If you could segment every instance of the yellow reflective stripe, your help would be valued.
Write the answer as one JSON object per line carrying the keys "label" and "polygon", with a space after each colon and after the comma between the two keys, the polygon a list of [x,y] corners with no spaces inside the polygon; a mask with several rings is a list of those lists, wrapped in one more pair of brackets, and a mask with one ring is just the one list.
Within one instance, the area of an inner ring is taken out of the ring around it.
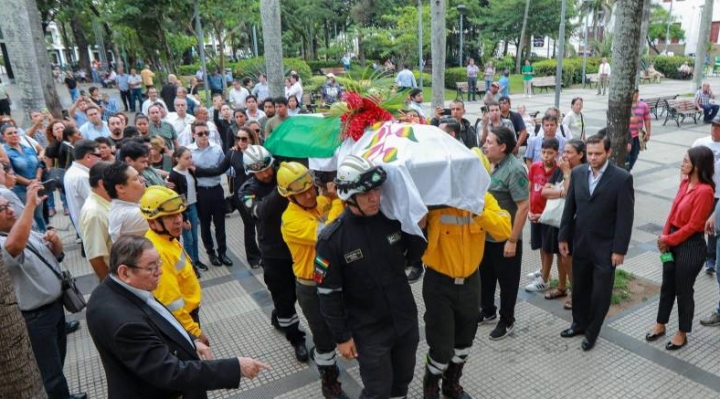
{"label": "yellow reflective stripe", "polygon": [[440,224],[457,225],[464,225],[472,223],[472,216],[461,216],[445,215],[440,216]]}
{"label": "yellow reflective stripe", "polygon": [[172,313],[173,313],[180,309],[184,307],[185,303],[184,298],[180,298],[166,305],[167,309]]}

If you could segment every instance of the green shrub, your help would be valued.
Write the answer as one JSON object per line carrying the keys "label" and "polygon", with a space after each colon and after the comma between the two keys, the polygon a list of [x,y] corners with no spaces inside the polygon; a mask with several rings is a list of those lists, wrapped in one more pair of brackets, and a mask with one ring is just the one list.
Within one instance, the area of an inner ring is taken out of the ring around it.
{"label": "green shrub", "polygon": [[680,79],[682,78],[677,70],[685,61],[692,67],[694,63],[694,59],[689,57],[677,56],[670,57],[666,56],[655,56],[653,57],[643,57],[642,61],[645,66],[649,66],[650,62],[653,62],[656,70],[664,74],[666,78],[675,79]]}
{"label": "green shrub", "polygon": [[[265,57],[257,57],[239,61],[233,65],[233,75],[237,77],[249,76],[256,78],[261,73],[266,72]],[[287,75],[292,70],[296,71],[303,80],[308,79],[312,76],[311,70],[307,63],[303,60],[295,58],[283,58],[284,70],[284,74]]]}
{"label": "green shrub", "polygon": [[[432,83],[432,78],[431,74],[427,73],[422,73],[423,79],[423,87],[431,87]],[[416,70],[413,70],[413,73],[419,87],[420,77],[420,71]]]}
{"label": "green shrub", "polygon": [[[563,86],[568,87],[573,84],[582,83],[582,57],[577,57],[573,58],[567,58],[563,60]],[[550,76],[556,76],[557,60],[555,59],[548,59],[542,61],[536,62],[532,64],[535,70],[535,77]],[[587,57],[586,72],[588,74],[597,73],[599,68],[600,58],[594,57]]]}
{"label": "green shrub", "polygon": [[[501,59],[493,60],[494,65],[498,76],[500,76],[505,69],[506,69],[512,73],[515,68],[515,57],[508,55]],[[483,69],[481,65],[481,70]]]}
{"label": "green shrub", "polygon": [[323,60],[312,60],[306,62],[314,74],[322,74],[321,69],[326,68],[341,67],[343,66],[341,61],[331,59],[327,61]]}
{"label": "green shrub", "polygon": [[308,79],[303,80],[303,88],[304,92],[318,92],[322,86],[327,80],[327,78],[323,76],[313,76]]}
{"label": "green shrub", "polygon": [[456,89],[456,82],[463,82],[467,81],[467,72],[466,68],[462,67],[455,67],[451,68],[447,68],[445,71],[445,87],[449,89]]}

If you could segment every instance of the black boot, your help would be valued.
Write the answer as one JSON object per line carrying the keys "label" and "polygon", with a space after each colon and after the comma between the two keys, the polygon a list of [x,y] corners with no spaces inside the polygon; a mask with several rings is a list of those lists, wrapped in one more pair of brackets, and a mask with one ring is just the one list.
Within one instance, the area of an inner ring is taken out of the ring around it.
{"label": "black boot", "polygon": [[444,374],[442,378],[442,394],[451,399],[472,399],[470,395],[465,392],[463,388],[459,383],[465,363],[455,363],[451,362]]}
{"label": "black boot", "polygon": [[437,375],[433,374],[428,370],[426,365],[425,374],[423,380],[423,399],[439,399],[440,397],[439,390],[440,392],[439,383],[441,375]]}
{"label": "black boot", "polygon": [[339,371],[336,365],[328,366],[323,366],[317,365],[318,369],[321,375],[322,393],[324,398],[329,399],[349,399],[347,395],[342,391],[341,384],[338,379],[339,375]]}
{"label": "black boot", "polygon": [[284,328],[281,327],[275,310],[273,309],[271,313],[271,324],[275,329],[279,331],[284,332]]}

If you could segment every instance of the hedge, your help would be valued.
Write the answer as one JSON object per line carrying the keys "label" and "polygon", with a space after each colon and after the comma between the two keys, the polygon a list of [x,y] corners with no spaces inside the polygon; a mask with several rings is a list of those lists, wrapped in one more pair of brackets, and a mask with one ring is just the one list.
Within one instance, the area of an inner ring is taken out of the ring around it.
{"label": "hedge", "polygon": [[656,56],[652,57],[643,57],[642,61],[647,67],[652,61],[656,70],[664,74],[668,79],[685,79],[685,77],[680,75],[677,69],[686,61],[692,68],[694,65],[694,58],[679,56],[668,57],[666,56]]}
{"label": "hedge", "polygon": [[[246,59],[236,62],[226,62],[226,68],[231,68],[234,77],[250,76],[255,77],[266,70],[264,57],[257,57],[255,58]],[[312,77],[312,72],[309,66],[304,60],[296,58],[284,58],[283,61],[286,76],[292,70],[296,71],[303,80]],[[194,75],[199,68],[200,70],[199,62],[193,64],[178,66],[177,71],[178,75]],[[210,71],[218,67],[213,63],[207,63],[206,68]]]}
{"label": "hedge", "polygon": [[465,67],[454,67],[452,68],[446,68],[444,81],[445,83],[445,87],[449,89],[456,89],[456,82],[467,82],[467,72]]}

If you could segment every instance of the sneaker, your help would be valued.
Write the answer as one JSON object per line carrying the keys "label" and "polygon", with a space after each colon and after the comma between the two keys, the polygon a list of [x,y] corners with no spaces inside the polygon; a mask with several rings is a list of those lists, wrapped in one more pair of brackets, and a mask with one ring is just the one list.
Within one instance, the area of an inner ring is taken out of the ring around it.
{"label": "sneaker", "polygon": [[529,292],[539,292],[544,291],[550,288],[550,285],[541,278],[543,277],[539,277],[534,281],[526,286],[525,290]]}
{"label": "sneaker", "polygon": [[703,319],[700,320],[700,324],[704,326],[712,327],[713,326],[720,326],[720,314],[714,311],[707,318]]}
{"label": "sneaker", "polygon": [[420,267],[411,267],[411,271],[409,273],[407,277],[408,278],[408,282],[411,284],[418,282],[422,276],[424,271],[422,266]]}
{"label": "sneaker", "polygon": [[541,276],[541,269],[539,269],[526,275],[527,278],[536,279],[540,278]]}
{"label": "sneaker", "polygon": [[705,266],[705,270],[706,274],[711,275],[715,273],[715,261],[713,260],[707,260]]}
{"label": "sneaker", "polygon": [[489,340],[500,340],[504,338],[511,333],[514,329],[514,323],[508,326],[506,321],[501,319],[498,323],[496,327],[491,332],[489,335]]}
{"label": "sneaker", "polygon": [[497,319],[497,315],[495,314],[488,315],[481,312],[480,315],[478,322],[478,325],[489,324],[494,323]]}

